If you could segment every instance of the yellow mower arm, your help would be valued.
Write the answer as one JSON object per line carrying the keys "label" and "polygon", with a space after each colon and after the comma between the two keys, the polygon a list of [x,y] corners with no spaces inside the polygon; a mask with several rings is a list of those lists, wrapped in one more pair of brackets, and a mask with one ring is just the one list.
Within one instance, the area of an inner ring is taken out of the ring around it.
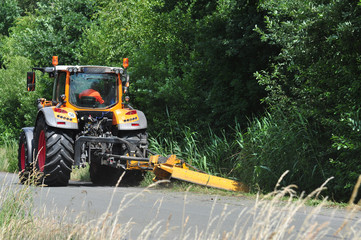
{"label": "yellow mower arm", "polygon": [[[240,182],[219,177],[210,175],[199,171],[185,163],[184,161],[179,159],[174,155],[172,155],[167,158],[157,155],[151,156],[149,161],[148,166],[152,168],[155,175],[154,181],[163,180],[167,180],[173,178],[197,184],[226,190],[247,192],[249,191],[248,187],[244,184]],[[191,168],[195,170],[191,170]]]}

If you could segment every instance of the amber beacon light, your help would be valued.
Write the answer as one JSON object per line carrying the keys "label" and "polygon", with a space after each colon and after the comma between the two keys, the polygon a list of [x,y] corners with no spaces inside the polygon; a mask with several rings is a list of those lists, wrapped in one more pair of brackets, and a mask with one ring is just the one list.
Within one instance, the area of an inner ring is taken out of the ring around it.
{"label": "amber beacon light", "polygon": [[53,56],[52,61],[52,63],[54,67],[58,65],[58,56]]}
{"label": "amber beacon light", "polygon": [[123,66],[125,69],[128,68],[129,64],[129,59],[127,58],[123,58]]}

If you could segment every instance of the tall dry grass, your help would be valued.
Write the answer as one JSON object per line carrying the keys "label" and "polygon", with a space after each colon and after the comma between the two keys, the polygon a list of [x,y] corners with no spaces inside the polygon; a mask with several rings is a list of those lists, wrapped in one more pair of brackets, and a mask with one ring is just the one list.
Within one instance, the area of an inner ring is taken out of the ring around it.
{"label": "tall dry grass", "polygon": [[[45,209],[43,213],[34,208],[32,200],[34,187],[9,184],[4,180],[1,184],[0,191],[0,239],[108,239],[214,239],[320,239],[325,239],[332,237],[343,239],[359,239],[361,235],[360,218],[354,218],[354,214],[360,214],[357,206],[350,206],[348,212],[344,211],[344,220],[336,227],[331,227],[330,222],[318,222],[316,215],[323,212],[323,204],[305,211],[305,202],[309,199],[319,195],[324,188],[327,182],[307,196],[297,196],[294,184],[280,189],[276,185],[275,191],[262,197],[258,196],[253,205],[249,207],[240,207],[236,212],[227,210],[226,204],[222,214],[216,215],[213,210],[218,203],[214,201],[213,207],[209,215],[208,225],[207,229],[193,229],[196,227],[187,225],[189,218],[184,212],[181,226],[174,230],[176,226],[169,226],[169,222],[157,218],[157,213],[151,222],[136,236],[132,235],[133,224],[131,219],[125,223],[119,223],[123,211],[131,211],[130,205],[143,196],[143,192],[125,195],[117,212],[111,212],[109,207],[107,211],[95,220],[87,220],[83,212],[76,217],[70,220],[71,214],[64,211],[63,216],[59,218],[59,214]],[[224,231],[225,220],[233,213],[239,214],[230,231]],[[299,226],[294,225],[301,211],[306,213]],[[187,197],[186,193],[183,208],[186,209]],[[115,188],[109,206],[111,205],[116,192]],[[289,200],[284,200],[285,196]],[[163,207],[159,203],[159,208]]]}

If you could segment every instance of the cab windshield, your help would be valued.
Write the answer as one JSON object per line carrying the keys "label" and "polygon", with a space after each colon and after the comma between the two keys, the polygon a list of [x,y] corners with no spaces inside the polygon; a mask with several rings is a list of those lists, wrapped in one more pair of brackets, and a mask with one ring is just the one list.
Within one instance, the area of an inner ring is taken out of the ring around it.
{"label": "cab windshield", "polygon": [[118,99],[117,82],[117,74],[97,74],[77,73],[73,73],[70,77],[70,88],[69,92],[70,98],[70,103],[78,107],[83,108],[107,108],[112,106],[116,104]]}

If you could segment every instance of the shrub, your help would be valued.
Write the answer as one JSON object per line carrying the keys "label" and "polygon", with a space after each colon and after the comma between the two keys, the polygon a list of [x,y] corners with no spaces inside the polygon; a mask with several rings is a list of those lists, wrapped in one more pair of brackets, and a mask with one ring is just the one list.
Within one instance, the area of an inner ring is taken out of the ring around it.
{"label": "shrub", "polygon": [[1,132],[0,144],[3,144],[7,140],[11,138],[16,139],[21,128],[27,125],[32,125],[37,111],[36,104],[36,100],[39,94],[39,91],[26,93],[26,72],[31,69],[29,60],[22,57],[15,57],[5,63],[6,68],[0,69],[0,121],[0,134]]}

